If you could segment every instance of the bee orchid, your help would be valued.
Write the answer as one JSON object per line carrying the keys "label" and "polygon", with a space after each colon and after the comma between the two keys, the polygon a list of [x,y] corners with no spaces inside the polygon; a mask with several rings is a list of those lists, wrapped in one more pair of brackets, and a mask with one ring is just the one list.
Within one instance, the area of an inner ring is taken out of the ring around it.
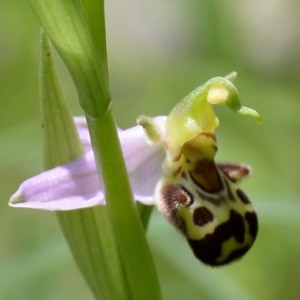
{"label": "bee orchid", "polygon": [[[193,91],[175,106],[167,117],[162,116],[153,118],[141,115],[136,122],[140,125],[119,132],[119,137],[133,193],[135,199],[147,205],[156,204],[158,208],[165,216],[186,238],[196,257],[206,264],[216,266],[227,264],[243,256],[253,246],[258,230],[257,216],[249,199],[239,186],[239,181],[249,174],[250,167],[242,164],[222,163],[215,163],[217,144],[215,131],[220,123],[213,110],[213,104],[224,104],[235,112],[251,116],[260,122],[260,116],[256,111],[241,105],[237,90],[231,81],[232,75],[225,77],[215,77]],[[99,178],[86,124],[83,118],[75,118],[80,138],[85,151],[84,155],[72,162],[44,172],[24,182],[10,200],[10,206],[36,208],[50,210],[66,210],[83,208],[98,205],[105,205],[105,196],[103,192],[101,177]]]}

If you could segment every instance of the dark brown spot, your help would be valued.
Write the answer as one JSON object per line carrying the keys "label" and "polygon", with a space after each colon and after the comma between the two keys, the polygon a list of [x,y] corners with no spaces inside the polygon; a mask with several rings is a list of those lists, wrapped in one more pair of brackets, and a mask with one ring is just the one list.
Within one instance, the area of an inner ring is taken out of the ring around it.
{"label": "dark brown spot", "polygon": [[215,231],[211,234],[207,234],[203,239],[197,240],[187,239],[196,257],[206,264],[214,266],[219,265],[225,264],[238,258],[248,251],[249,246],[245,247],[242,249],[233,249],[232,253],[223,261],[218,261],[218,258],[221,256],[222,246],[224,242],[232,237],[234,237],[236,241],[242,243],[244,239],[245,228],[243,218],[242,216],[233,210],[231,210],[230,215],[230,219],[216,227]]}
{"label": "dark brown spot", "polygon": [[230,217],[230,222],[228,225],[228,230],[230,230],[235,238],[237,242],[242,243],[244,242],[245,228],[244,224],[244,220],[242,216],[238,213],[233,210],[231,210]]}
{"label": "dark brown spot", "polygon": [[194,169],[195,170],[190,171],[190,175],[195,184],[197,185],[204,190],[208,192],[216,192],[220,191],[223,187],[223,185],[219,175],[215,164],[213,160],[201,160],[199,161],[198,161]]}
{"label": "dark brown spot", "polygon": [[210,210],[203,206],[200,207],[196,209],[195,210],[193,214],[193,218],[195,225],[202,227],[209,223],[209,222],[213,221],[214,217]]}
{"label": "dark brown spot", "polygon": [[257,235],[258,229],[258,220],[257,216],[255,212],[247,212],[245,215],[245,219],[246,219],[249,226],[249,230],[251,237],[252,235],[253,241],[254,241]]}
{"label": "dark brown spot", "polygon": [[243,203],[248,204],[250,203],[250,201],[246,194],[240,189],[236,189],[238,190],[236,192],[240,199]]}

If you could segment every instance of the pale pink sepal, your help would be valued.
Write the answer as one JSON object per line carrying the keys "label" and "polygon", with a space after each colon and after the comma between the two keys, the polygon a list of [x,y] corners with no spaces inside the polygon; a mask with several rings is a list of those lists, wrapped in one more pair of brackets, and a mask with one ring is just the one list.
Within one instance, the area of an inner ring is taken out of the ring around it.
{"label": "pale pink sepal", "polygon": [[[86,124],[84,118],[75,118],[80,138],[84,146],[85,154],[76,160],[69,163],[44,172],[25,181],[21,184],[18,190],[9,200],[9,205],[16,207],[23,207],[47,210],[69,210],[82,208],[105,204],[101,180],[99,180]],[[145,204],[150,205],[154,203],[153,194],[155,186],[161,175],[161,166],[164,159],[164,153],[161,145],[150,145],[141,126],[136,126],[119,132],[119,137],[133,192],[135,199]],[[166,118],[164,117],[157,117],[158,122],[164,123]]]}

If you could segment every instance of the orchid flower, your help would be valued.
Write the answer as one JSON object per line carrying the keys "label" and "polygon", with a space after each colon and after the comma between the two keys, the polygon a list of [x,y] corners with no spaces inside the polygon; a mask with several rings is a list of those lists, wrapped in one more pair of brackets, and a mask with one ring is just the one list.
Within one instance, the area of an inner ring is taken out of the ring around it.
{"label": "orchid flower", "polygon": [[[214,132],[219,123],[211,105],[224,103],[234,111],[252,116],[259,121],[259,115],[253,110],[240,105],[237,92],[230,80],[222,77],[217,77],[212,79],[192,92],[175,107],[168,117],[162,116],[151,118],[143,116],[139,117],[137,121],[139,125],[125,130],[119,129],[118,133],[135,199],[147,205],[154,204],[153,194],[156,185],[162,175],[162,163],[165,172],[176,172],[176,168],[181,168],[182,160],[186,155],[181,156],[182,152],[188,152],[188,143],[192,146],[191,152],[202,155],[205,149],[213,145],[213,150],[206,153],[213,160],[216,150]],[[46,171],[23,182],[17,192],[13,194],[9,201],[10,205],[16,207],[24,207],[51,210],[70,210],[105,204],[105,198],[103,193],[101,180],[99,181],[89,134],[85,117],[75,117],[74,119],[84,151],[84,155],[69,163]],[[206,97],[204,102],[202,96]]]}
{"label": "orchid flower", "polygon": [[[239,187],[238,182],[249,174],[251,168],[247,165],[227,163],[215,163],[214,159],[217,149],[215,131],[220,121],[215,115],[212,104],[224,104],[235,112],[251,116],[260,122],[260,116],[256,111],[241,105],[236,88],[231,81],[235,75],[225,77],[215,77],[193,91],[175,106],[168,116],[153,117],[140,116],[136,122],[140,125],[119,132],[119,137],[131,185],[135,199],[147,205],[157,204],[158,208],[167,218],[187,239],[196,257],[205,263],[214,266],[226,264],[239,258],[249,250],[255,240],[258,228],[257,216],[252,205],[247,197]],[[47,171],[24,182],[10,200],[10,205],[17,207],[25,207],[52,210],[70,210],[105,204],[105,196],[103,192],[101,180],[99,181],[86,123],[84,118],[75,118],[80,139],[85,150],[84,155],[74,161]]]}
{"label": "orchid flower", "polygon": [[[131,185],[135,199],[147,205],[157,204],[158,208],[185,237],[192,248],[196,257],[207,264],[216,266],[228,263],[240,257],[247,252],[255,240],[258,228],[257,216],[248,198],[238,186],[238,182],[249,174],[251,168],[242,164],[215,163],[214,159],[217,149],[215,131],[219,123],[212,106],[214,104],[226,104],[232,111],[251,116],[260,121],[260,117],[257,112],[240,104],[238,92],[232,83],[233,75],[226,77],[216,77],[193,91],[173,108],[167,117],[163,116],[152,118],[141,115],[136,122],[140,125],[126,130],[119,130],[119,137]],[[86,153],[78,159],[65,165],[49,170],[24,182],[10,200],[10,205],[18,207],[26,207],[50,210],[70,210],[106,204],[101,181],[99,181],[86,123],[83,118],[75,118],[80,139]]]}

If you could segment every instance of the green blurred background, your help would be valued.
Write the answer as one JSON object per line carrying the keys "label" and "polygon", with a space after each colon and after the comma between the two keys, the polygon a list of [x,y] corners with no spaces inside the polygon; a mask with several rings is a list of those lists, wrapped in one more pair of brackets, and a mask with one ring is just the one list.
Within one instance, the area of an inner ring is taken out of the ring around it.
{"label": "green blurred background", "polygon": [[[220,269],[210,269],[196,261],[183,238],[156,211],[152,217],[148,237],[157,265],[165,299],[240,300],[252,300],[300,299],[300,255],[299,149],[300,113],[300,2],[296,0],[268,0],[263,1],[213,0],[148,1],[127,0],[123,1],[107,1],[107,32],[110,78],[115,114],[120,127],[132,126],[139,114],[153,115],[166,114],[182,97],[211,77],[225,75],[233,70],[238,71],[239,76],[236,82],[244,104],[257,109],[263,117],[263,123],[258,125],[252,119],[236,115],[224,108],[216,108],[222,124],[217,132],[219,145],[218,160],[245,162],[251,164],[254,170],[253,176],[243,183],[243,187],[256,206],[260,219],[260,232],[254,248],[239,262]],[[74,264],[53,213],[9,208],[6,202],[22,180],[42,171],[41,142],[41,132],[39,122],[38,87],[39,25],[27,2],[15,0],[0,0],[0,104],[0,209],[0,299],[50,299],[92,299],[90,292]],[[62,64],[57,60],[61,80],[66,98],[74,114],[81,114],[72,82]]]}

